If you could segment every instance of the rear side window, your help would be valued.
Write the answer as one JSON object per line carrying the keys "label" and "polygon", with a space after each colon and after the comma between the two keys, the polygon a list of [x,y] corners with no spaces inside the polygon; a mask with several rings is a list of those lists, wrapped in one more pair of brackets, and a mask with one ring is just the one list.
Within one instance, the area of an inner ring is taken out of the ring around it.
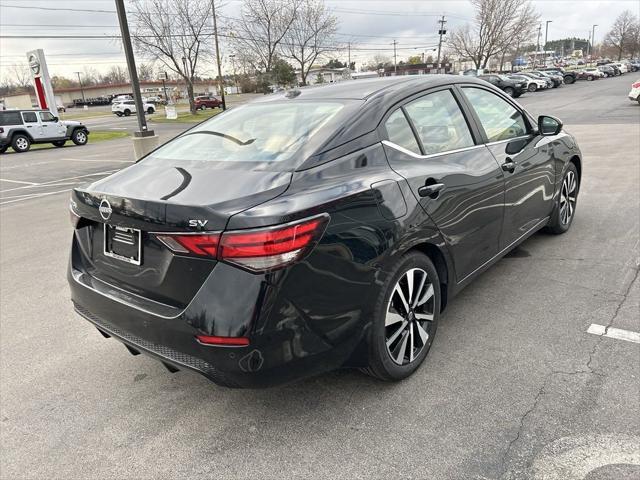
{"label": "rear side window", "polygon": [[40,112],[40,117],[42,122],[53,122],[55,121],[55,117],[49,112]]}
{"label": "rear side window", "polygon": [[519,111],[506,101],[493,93],[485,90],[473,87],[462,87],[465,94],[475,111],[485,132],[489,142],[500,141],[526,135],[527,133],[527,127],[523,116]]}
{"label": "rear side window", "polygon": [[37,123],[37,117],[35,112],[23,112],[22,114],[24,122],[27,123]]}
{"label": "rear side window", "polygon": [[5,126],[14,125],[19,124],[19,125],[23,124],[21,115],[19,111],[13,112],[0,112],[0,125]]}
{"label": "rear side window", "polygon": [[153,152],[144,162],[164,161],[175,165],[183,161],[240,163],[269,163],[276,164],[288,160],[312,138],[320,133],[324,126],[332,120],[345,105],[339,102],[327,102],[306,101],[286,103],[250,104],[234,108],[199,125]]}
{"label": "rear side window", "polygon": [[385,127],[389,140],[393,143],[417,154],[421,154],[420,148],[409,123],[401,109],[398,109],[389,117],[385,123]]}
{"label": "rear side window", "polygon": [[405,106],[406,112],[413,123],[423,146],[425,154],[434,154],[474,146],[474,141],[466,121],[451,91],[445,90],[429,94],[410,103]]}

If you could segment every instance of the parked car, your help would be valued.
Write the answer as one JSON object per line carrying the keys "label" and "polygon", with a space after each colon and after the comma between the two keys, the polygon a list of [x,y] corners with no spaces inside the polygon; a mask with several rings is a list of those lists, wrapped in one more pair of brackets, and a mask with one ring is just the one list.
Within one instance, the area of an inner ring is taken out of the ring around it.
{"label": "parked car", "polygon": [[635,72],[640,70],[640,61],[635,60],[631,60],[629,63],[630,71]]}
{"label": "parked car", "polygon": [[563,77],[564,84],[573,84],[576,80],[576,73],[572,71],[567,71],[562,68],[558,67],[549,67],[545,68],[540,68],[539,71],[546,71],[559,74]]}
{"label": "parked car", "polygon": [[596,80],[601,78],[605,75],[596,68],[591,69],[585,69],[578,71],[577,76],[578,80],[584,80],[591,81]]}
{"label": "parked car", "polygon": [[222,101],[214,96],[197,96],[194,100],[195,108],[203,110],[206,108],[222,108]]}
{"label": "parked car", "polygon": [[562,121],[549,116],[533,117],[502,91],[486,82],[469,76],[402,76],[343,82],[270,95],[202,122],[115,174],[72,190],[70,205],[74,230],[68,276],[74,309],[104,335],[122,341],[132,354],[147,353],[171,369],[191,369],[224,386],[265,387],[347,366],[358,367],[383,380],[396,381],[410,376],[423,362],[433,342],[442,313],[462,288],[541,227],[559,235],[569,230],[575,215],[581,177],[581,154],[574,137],[562,130]]}
{"label": "parked car", "polygon": [[631,90],[628,95],[629,99],[632,101],[636,101],[640,104],[640,78],[639,80],[632,84]]}
{"label": "parked car", "polygon": [[538,74],[533,73],[529,71],[530,72],[520,72],[519,74],[527,77],[533,79],[537,79],[545,82],[547,86],[547,88],[553,88],[554,83],[552,79],[548,77],[544,77]]}
{"label": "parked car", "polygon": [[511,97],[516,98],[520,97],[526,90],[527,86],[526,82],[523,80],[513,80],[504,75],[492,74],[480,75],[477,77],[490,83],[502,90]]}
{"label": "parked car", "polygon": [[[136,109],[135,100],[125,100],[123,101],[117,101],[112,104],[112,112],[118,116],[128,116],[137,111]],[[143,106],[145,113],[149,114],[153,114],[156,110],[154,105],[150,103],[143,102]]]}
{"label": "parked car", "polygon": [[603,73],[603,74],[605,78],[609,77],[613,77],[617,75],[613,67],[605,65],[604,65],[596,67]]}
{"label": "parked car", "polygon": [[61,147],[69,140],[78,145],[85,145],[88,140],[89,130],[81,122],[73,121],[61,121],[48,110],[20,110],[0,111],[0,153],[4,153],[10,145],[17,154],[28,151],[32,144],[50,143],[57,147]]}
{"label": "parked car", "polygon": [[619,62],[614,62],[613,64],[617,66],[619,69],[621,73],[621,74],[628,73],[629,70],[627,64]]}
{"label": "parked car", "polygon": [[563,83],[563,76],[560,75],[549,71],[532,71],[533,74],[538,75],[542,77],[551,79],[552,83],[553,83],[552,88],[556,88],[562,85]]}
{"label": "parked car", "polygon": [[546,81],[521,75],[508,75],[508,78],[518,81],[522,81],[526,82],[526,87],[527,91],[532,92],[539,90],[546,89],[547,85]]}
{"label": "parked car", "polygon": [[614,71],[615,76],[618,76],[622,74],[622,72],[618,66],[617,64],[611,63],[607,63],[606,66],[613,69]]}
{"label": "parked car", "polygon": [[147,97],[146,102],[155,105],[166,105],[167,101],[162,98],[158,96],[150,96],[152,97]]}

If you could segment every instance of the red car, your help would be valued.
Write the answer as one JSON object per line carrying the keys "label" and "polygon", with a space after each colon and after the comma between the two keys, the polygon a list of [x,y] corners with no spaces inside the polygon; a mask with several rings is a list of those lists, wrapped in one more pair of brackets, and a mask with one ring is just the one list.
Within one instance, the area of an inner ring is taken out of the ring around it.
{"label": "red car", "polygon": [[206,108],[222,108],[222,101],[216,97],[210,96],[212,97],[206,96],[197,96],[194,100],[195,105],[196,109],[200,109],[204,110]]}

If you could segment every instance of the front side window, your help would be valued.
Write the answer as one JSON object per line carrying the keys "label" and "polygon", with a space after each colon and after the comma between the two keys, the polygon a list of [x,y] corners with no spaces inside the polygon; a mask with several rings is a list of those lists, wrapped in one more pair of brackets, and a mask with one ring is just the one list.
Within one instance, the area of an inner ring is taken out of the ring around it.
{"label": "front side window", "polygon": [[474,141],[464,116],[450,90],[444,90],[429,94],[410,103],[405,106],[406,111],[413,124],[422,143],[425,155],[434,154],[474,146]]}
{"label": "front side window", "polygon": [[517,137],[527,135],[527,126],[521,112],[506,101],[495,94],[485,90],[473,87],[462,87],[465,94],[475,111],[485,132],[489,142],[493,142],[511,139]]}
{"label": "front side window", "polygon": [[333,119],[344,106],[341,102],[301,101],[283,103],[253,104],[237,107],[202,123],[153,152],[143,162],[161,161],[165,163],[177,164],[183,161],[238,163],[279,163],[289,159],[313,137],[319,135],[325,125]]}
{"label": "front side window", "polygon": [[392,113],[385,123],[385,127],[389,140],[393,143],[417,154],[421,154],[420,147],[408,121],[401,108]]}
{"label": "front side window", "polygon": [[48,112],[40,112],[40,118],[42,122],[54,122],[55,120],[55,118],[51,113],[47,111]]}
{"label": "front side window", "polygon": [[36,123],[38,122],[37,117],[35,112],[23,112],[22,114],[24,122],[27,123]]}

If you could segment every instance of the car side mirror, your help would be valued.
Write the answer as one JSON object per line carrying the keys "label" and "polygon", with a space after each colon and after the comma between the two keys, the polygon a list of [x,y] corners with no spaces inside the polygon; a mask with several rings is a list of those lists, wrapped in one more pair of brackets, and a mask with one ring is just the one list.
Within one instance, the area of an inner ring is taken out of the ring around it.
{"label": "car side mirror", "polygon": [[551,136],[559,134],[561,132],[563,125],[561,121],[557,118],[552,116],[542,115],[538,117],[538,130],[541,135],[546,136]]}
{"label": "car side mirror", "polygon": [[56,116],[53,117],[53,122],[58,122],[59,120],[60,119]]}

